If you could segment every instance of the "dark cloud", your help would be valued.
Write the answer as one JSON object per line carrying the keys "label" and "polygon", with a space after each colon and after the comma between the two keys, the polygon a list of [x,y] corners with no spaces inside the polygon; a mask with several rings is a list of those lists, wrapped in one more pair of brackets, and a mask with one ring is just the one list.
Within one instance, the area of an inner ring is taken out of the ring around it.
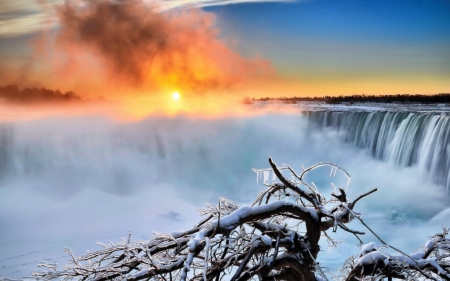
{"label": "dark cloud", "polygon": [[61,27],[57,39],[57,49],[65,54],[66,63],[64,67],[70,67],[71,62],[76,62],[77,71],[89,71],[87,61],[78,61],[80,52],[87,52],[92,55],[88,58],[101,66],[102,71],[108,77],[115,77],[116,81],[124,85],[155,88],[176,88],[198,92],[230,87],[253,77],[270,73],[271,69],[268,62],[257,58],[247,59],[230,49],[219,37],[219,31],[215,28],[215,15],[196,9],[180,10],[161,13],[154,7],[139,1],[87,1],[82,8],[67,2],[57,9]]}

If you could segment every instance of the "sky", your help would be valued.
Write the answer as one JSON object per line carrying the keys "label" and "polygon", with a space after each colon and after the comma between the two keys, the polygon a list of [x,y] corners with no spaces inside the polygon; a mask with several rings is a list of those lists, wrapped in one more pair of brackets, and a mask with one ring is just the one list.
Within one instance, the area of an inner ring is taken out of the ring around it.
{"label": "sky", "polygon": [[377,94],[408,93],[432,93],[448,91],[450,72],[450,1],[328,1],[324,0],[292,3],[269,3],[230,5],[210,9],[225,18],[228,23],[238,29],[240,43],[244,52],[251,53],[255,50],[259,50],[262,56],[269,59],[281,77],[293,79],[306,89],[311,89],[311,93],[348,94],[373,93]]}
{"label": "sky", "polygon": [[[164,104],[162,112],[177,112],[181,107],[190,112],[201,111],[208,107],[210,112],[216,112],[230,100],[234,101],[243,97],[312,96],[366,94],[430,94],[450,92],[450,2],[445,0],[427,1],[350,0],[342,1],[323,0],[297,1],[196,0],[192,1],[169,0],[92,1],[30,0],[13,1],[3,0],[0,6],[0,85],[15,84],[21,87],[42,87],[74,92],[88,98],[102,97],[116,101],[137,112],[157,111]],[[180,92],[186,104],[173,108],[171,93]],[[154,104],[144,109],[139,109],[139,104]]]}

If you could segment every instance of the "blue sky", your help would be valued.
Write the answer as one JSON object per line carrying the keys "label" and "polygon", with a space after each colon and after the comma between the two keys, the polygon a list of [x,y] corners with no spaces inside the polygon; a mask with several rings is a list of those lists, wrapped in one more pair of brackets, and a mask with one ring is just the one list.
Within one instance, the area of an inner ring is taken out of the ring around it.
{"label": "blue sky", "polygon": [[[315,1],[284,3],[245,3],[207,8],[217,14],[225,36],[230,32],[237,34],[240,50],[248,55],[258,54],[270,60],[275,66],[279,73],[299,79],[312,84],[318,81],[322,83],[343,81],[368,82],[368,84],[396,84],[389,88],[400,92],[403,84],[406,93],[413,89],[405,83],[411,82],[422,91],[448,90],[450,77],[450,1],[334,1],[323,0]],[[349,86],[349,92],[355,89]]]}

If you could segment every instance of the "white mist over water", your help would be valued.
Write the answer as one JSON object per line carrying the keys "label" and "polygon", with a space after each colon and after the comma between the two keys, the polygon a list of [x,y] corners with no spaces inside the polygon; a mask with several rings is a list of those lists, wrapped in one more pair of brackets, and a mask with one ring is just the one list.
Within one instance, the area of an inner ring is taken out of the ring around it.
{"label": "white mist over water", "polygon": [[[142,121],[131,123],[119,123],[99,116],[45,119],[0,125],[0,254],[0,276],[11,278],[30,276],[31,271],[36,271],[38,262],[44,260],[58,260],[60,268],[69,258],[63,249],[70,246],[77,255],[98,247],[94,242],[118,241],[130,231],[135,239],[147,239],[153,231],[170,232],[189,228],[200,219],[195,210],[207,202],[215,205],[219,196],[227,197],[241,205],[249,205],[264,186],[256,183],[256,176],[250,168],[267,168],[270,155],[278,165],[285,163],[297,169],[319,162],[333,162],[347,170],[352,177],[348,194],[350,199],[377,186],[381,190],[357,204],[356,211],[364,213],[367,221],[388,242],[409,251],[421,246],[428,236],[439,230],[443,218],[435,217],[431,225],[427,222],[449,206],[448,200],[442,188],[421,177],[414,166],[399,171],[381,161],[373,159],[368,151],[359,150],[339,141],[340,133],[330,128],[322,131],[310,131],[305,116],[292,114],[268,114],[254,117],[233,117],[209,120],[187,116],[167,117],[150,117]],[[337,268],[349,253],[357,253],[356,239],[339,232],[336,236],[349,242],[330,254],[321,253],[324,263]],[[319,172],[311,179],[328,198],[331,191],[330,180],[340,187],[346,183],[345,177],[329,178],[330,170]],[[403,210],[406,222],[401,224],[389,214],[394,208]],[[363,231],[362,225],[355,222],[350,226]],[[363,237],[365,242],[375,241],[372,236]],[[417,235],[411,238],[412,228]]]}

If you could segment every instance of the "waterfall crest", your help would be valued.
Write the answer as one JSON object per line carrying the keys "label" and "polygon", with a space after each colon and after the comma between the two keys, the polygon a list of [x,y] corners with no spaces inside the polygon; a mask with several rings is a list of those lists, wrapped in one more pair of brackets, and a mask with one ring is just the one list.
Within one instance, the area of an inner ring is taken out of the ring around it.
{"label": "waterfall crest", "polygon": [[379,111],[375,112],[347,111],[314,111],[306,113],[311,128],[331,128],[336,130],[342,135],[344,142],[351,143],[354,147],[368,149],[373,157],[386,161],[399,168],[417,165],[421,171],[425,174],[436,184],[443,185],[448,193],[450,189],[450,117],[444,114],[434,113],[399,112]]}

